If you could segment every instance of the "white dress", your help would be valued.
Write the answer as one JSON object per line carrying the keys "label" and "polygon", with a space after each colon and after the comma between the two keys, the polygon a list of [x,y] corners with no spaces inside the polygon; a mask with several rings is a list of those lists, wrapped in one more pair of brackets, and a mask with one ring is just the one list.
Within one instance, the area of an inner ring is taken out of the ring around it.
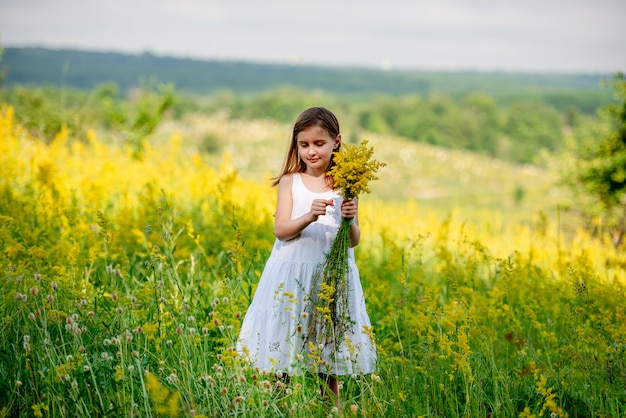
{"label": "white dress", "polygon": [[292,197],[293,203],[291,218],[297,218],[308,212],[314,199],[334,199],[334,205],[327,207],[326,215],[320,216],[317,221],[310,224],[297,237],[287,241],[276,240],[261,277],[253,299],[243,320],[237,346],[238,351],[263,372],[284,372],[291,375],[300,375],[305,370],[336,375],[368,374],[376,370],[376,349],[368,331],[371,327],[366,308],[358,270],[355,264],[353,249],[349,249],[349,269],[347,282],[349,287],[349,318],[354,324],[346,333],[342,341],[330,346],[316,346],[307,340],[307,331],[314,306],[307,302],[310,293],[316,268],[324,261],[325,254],[329,249],[339,227],[341,219],[341,196],[335,191],[317,193],[307,190],[299,173],[293,175]]}

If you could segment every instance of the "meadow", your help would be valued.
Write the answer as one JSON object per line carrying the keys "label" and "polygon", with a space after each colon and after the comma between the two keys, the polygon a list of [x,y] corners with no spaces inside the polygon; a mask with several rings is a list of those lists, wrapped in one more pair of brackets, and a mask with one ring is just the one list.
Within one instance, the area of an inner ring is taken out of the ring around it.
{"label": "meadow", "polygon": [[339,406],[320,396],[317,375],[295,376],[286,384],[272,375],[261,374],[236,354],[235,345],[239,327],[273,242],[274,191],[266,181],[280,166],[289,128],[269,121],[245,122],[217,118],[190,120],[176,126],[163,124],[139,154],[122,141],[92,129],[79,138],[62,129],[52,141],[41,140],[17,124],[11,107],[0,108],[0,315],[0,416],[272,417],[276,416],[453,417],[618,417],[626,415],[626,255],[607,237],[593,237],[557,209],[561,195],[548,172],[453,151],[407,143],[396,137],[369,136],[377,158],[388,163],[371,195],[362,196],[360,211],[362,241],[355,251],[378,350],[378,369],[375,374],[342,378]]}

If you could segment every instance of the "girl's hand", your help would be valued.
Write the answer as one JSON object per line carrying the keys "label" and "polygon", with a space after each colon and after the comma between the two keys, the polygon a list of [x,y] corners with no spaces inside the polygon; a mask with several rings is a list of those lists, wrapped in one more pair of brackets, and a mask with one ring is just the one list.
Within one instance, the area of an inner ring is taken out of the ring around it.
{"label": "girl's hand", "polygon": [[357,198],[349,201],[343,201],[341,208],[342,217],[349,220],[352,219],[357,216],[358,212],[358,202]]}
{"label": "girl's hand", "polygon": [[324,199],[315,199],[312,203],[310,213],[311,218],[313,222],[317,221],[318,217],[326,214],[326,207],[334,205],[334,201],[331,199],[326,200]]}

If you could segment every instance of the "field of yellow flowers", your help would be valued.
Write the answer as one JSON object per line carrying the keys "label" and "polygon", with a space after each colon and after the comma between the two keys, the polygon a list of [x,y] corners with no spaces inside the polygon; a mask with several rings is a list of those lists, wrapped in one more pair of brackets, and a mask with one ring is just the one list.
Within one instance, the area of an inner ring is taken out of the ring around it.
{"label": "field of yellow flowers", "polygon": [[274,376],[260,374],[238,357],[234,348],[240,324],[273,241],[274,190],[265,183],[242,180],[226,157],[218,164],[209,164],[206,155],[184,152],[179,135],[156,147],[145,143],[142,154],[103,140],[92,130],[83,138],[72,138],[64,129],[48,144],[15,124],[11,107],[0,108],[0,314],[0,416],[171,416],[235,416],[540,417],[617,417],[626,415],[626,256],[607,239],[594,239],[582,230],[563,235],[556,219],[541,218],[527,223],[509,222],[501,215],[484,216],[481,221],[467,221],[454,210],[444,217],[422,211],[413,201],[386,203],[364,196],[361,206],[362,241],[356,253],[379,353],[378,372],[370,376],[350,376],[341,381],[341,400],[337,406],[320,397],[318,376],[294,376],[287,384]]}

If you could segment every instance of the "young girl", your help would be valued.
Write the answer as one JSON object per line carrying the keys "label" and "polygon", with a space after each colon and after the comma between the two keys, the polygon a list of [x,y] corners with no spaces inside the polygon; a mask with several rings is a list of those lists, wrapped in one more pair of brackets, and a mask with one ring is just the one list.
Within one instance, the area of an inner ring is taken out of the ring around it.
{"label": "young girl", "polygon": [[249,358],[260,371],[279,374],[300,375],[305,370],[317,373],[324,377],[332,391],[338,396],[337,375],[368,374],[375,370],[376,350],[369,331],[371,325],[366,309],[358,271],[354,261],[353,249],[349,248],[349,267],[348,278],[350,327],[341,341],[328,345],[318,345],[308,337],[309,324],[315,308],[309,301],[317,268],[324,260],[338,229],[342,217],[352,221],[350,232],[351,248],[359,244],[358,200],[344,201],[333,187],[332,177],[325,175],[333,165],[333,153],[342,146],[339,124],[334,114],[323,107],[313,107],[302,112],[295,121],[290,145],[281,174],[274,180],[273,185],[278,185],[278,196],[274,230],[277,239],[262,274],[253,299],[244,318],[238,342],[238,351]]}

